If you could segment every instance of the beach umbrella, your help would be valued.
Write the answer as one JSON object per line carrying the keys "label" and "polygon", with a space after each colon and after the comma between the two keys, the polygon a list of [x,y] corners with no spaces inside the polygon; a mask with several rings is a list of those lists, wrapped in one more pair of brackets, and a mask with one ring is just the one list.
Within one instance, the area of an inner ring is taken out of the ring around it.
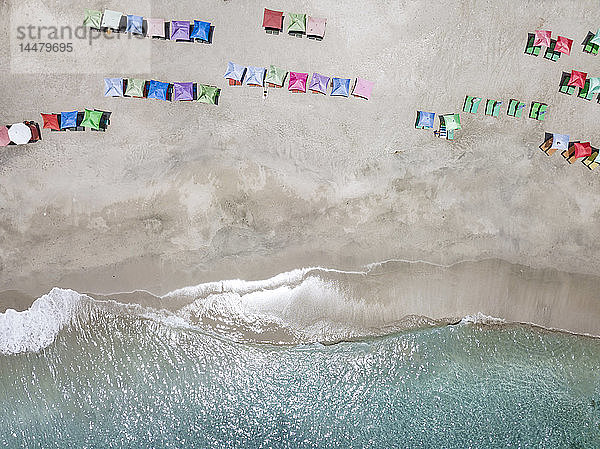
{"label": "beach umbrella", "polygon": [[307,35],[310,36],[324,37],[327,18],[308,17],[306,32]]}
{"label": "beach umbrella", "polygon": [[306,32],[306,14],[291,13],[289,14],[290,20],[288,27],[288,32],[295,32],[302,33]]}
{"label": "beach umbrella", "polygon": [[283,86],[285,79],[287,75],[287,71],[278,67],[274,65],[270,65],[266,75],[265,82],[281,87]]}
{"label": "beach umbrella", "polygon": [[576,159],[590,156],[591,154],[591,146],[590,142],[580,143],[578,142],[573,144],[573,146],[572,150]]}
{"label": "beach umbrella", "polygon": [[598,45],[600,45],[600,29],[598,29],[597,33],[591,38],[589,42]]}
{"label": "beach umbrella", "polygon": [[208,42],[209,38],[211,23],[209,22],[194,20],[194,24],[192,32],[189,38],[197,39]]}
{"label": "beach umbrella", "polygon": [[535,32],[535,36],[533,46],[541,46],[550,47],[551,43],[551,31],[541,30],[536,30]]}
{"label": "beach umbrella", "polygon": [[156,18],[146,18],[147,26],[147,36],[154,37],[158,37],[165,38],[165,23],[164,19]]}
{"label": "beach umbrella", "polygon": [[449,131],[461,129],[460,118],[459,114],[455,113],[456,114],[449,114],[443,115],[441,116],[444,122],[446,130]]}
{"label": "beach umbrella", "polygon": [[126,32],[128,32],[136,34],[143,34],[143,17],[135,15],[127,15],[127,21]]}
{"label": "beach umbrella", "polygon": [[245,81],[247,85],[256,86],[264,86],[264,82],[266,71],[266,69],[262,67],[246,67],[246,74]]}
{"label": "beach umbrella", "polygon": [[84,127],[88,127],[92,129],[99,130],[100,128],[100,124],[103,113],[101,111],[97,111],[88,109],[85,109],[83,119],[80,126]]}
{"label": "beach umbrella", "polygon": [[101,11],[86,9],[84,14],[84,18],[83,25],[88,27],[95,28],[99,29],[101,27],[102,17],[102,13]]}
{"label": "beach umbrella", "polygon": [[123,78],[104,78],[105,85],[104,94],[105,97],[123,97]]}
{"label": "beach umbrella", "polygon": [[246,67],[232,62],[228,62],[227,69],[224,78],[232,80],[241,82],[243,79],[246,71]]}
{"label": "beach umbrella", "polygon": [[569,39],[562,36],[558,36],[555,47],[555,52],[564,53],[562,54],[570,55],[572,45],[573,41],[572,39]]}
{"label": "beach umbrella", "polygon": [[171,21],[171,33],[170,40],[181,40],[190,41],[190,28],[189,30],[190,25],[189,21]]}
{"label": "beach umbrella", "polygon": [[435,113],[431,112],[419,111],[417,111],[417,117],[418,115],[417,123],[417,127],[431,129],[434,125]]}
{"label": "beach umbrella", "polygon": [[332,80],[332,90],[330,96],[341,96],[348,97],[349,95],[350,85],[351,79],[338,78],[334,77]]}
{"label": "beach umbrella", "polygon": [[600,92],[600,77],[592,77],[586,79],[589,80],[589,92],[590,94],[594,94]]}
{"label": "beach umbrella", "polygon": [[47,129],[60,130],[60,128],[57,114],[44,114],[42,113],[41,115],[43,119],[43,128]]}
{"label": "beach umbrella", "polygon": [[569,141],[570,137],[569,135],[553,133],[553,138],[552,142],[551,149],[562,150],[567,150],[568,148]]}
{"label": "beach umbrella", "polygon": [[123,14],[120,12],[109,10],[105,10],[102,19],[101,26],[107,28],[116,29],[120,29],[120,24],[121,18]]}
{"label": "beach umbrella", "polygon": [[263,22],[262,27],[267,28],[281,30],[283,22],[283,12],[279,11],[270,10],[266,8],[264,10]]}
{"label": "beach umbrella", "polygon": [[567,84],[568,86],[572,86],[579,87],[582,89],[584,88],[587,75],[587,73],[574,70],[572,70],[570,78],[568,83]]}
{"label": "beach umbrella", "polygon": [[61,119],[60,124],[61,129],[78,127],[77,126],[78,111],[71,111],[69,112],[61,112],[60,115]]}
{"label": "beach umbrella", "polygon": [[127,78],[127,86],[125,91],[125,95],[131,97],[144,97],[144,92],[145,80],[139,79]]}
{"label": "beach umbrella", "polygon": [[167,101],[167,95],[169,84],[165,82],[162,82],[154,80],[150,80],[148,89],[148,93],[147,98],[159,99],[160,100]]}
{"label": "beach umbrella", "polygon": [[288,90],[292,91],[296,91],[306,93],[306,88],[308,77],[308,73],[294,72],[290,72],[289,84],[288,85]]}
{"label": "beach umbrella", "polygon": [[374,83],[359,77],[357,77],[355,86],[353,91],[353,95],[355,96],[364,98],[368,100],[371,96]]}
{"label": "beach umbrella", "polygon": [[309,84],[309,90],[320,93],[325,94],[327,93],[327,88],[329,84],[330,77],[325,76],[316,72],[312,74],[311,80]]}
{"label": "beach umbrella", "polygon": [[31,130],[26,124],[22,123],[18,123],[10,126],[8,130],[8,136],[11,141],[16,144],[25,144],[29,142],[32,136]]}
{"label": "beach umbrella", "polygon": [[173,92],[172,101],[188,101],[193,100],[193,82],[185,82],[181,83],[173,83]]}
{"label": "beach umbrella", "polygon": [[6,146],[10,143],[10,139],[8,131],[9,131],[7,127],[5,126],[0,126],[0,146]]}
{"label": "beach umbrella", "polygon": [[219,93],[219,89],[217,87],[199,84],[197,86],[197,97],[198,97],[197,101],[202,103],[211,104],[216,104]]}

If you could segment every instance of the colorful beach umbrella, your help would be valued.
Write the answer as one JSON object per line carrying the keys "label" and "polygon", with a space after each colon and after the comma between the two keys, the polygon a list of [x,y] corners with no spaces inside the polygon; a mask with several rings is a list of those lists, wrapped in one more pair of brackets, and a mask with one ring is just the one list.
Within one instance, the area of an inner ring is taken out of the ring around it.
{"label": "colorful beach umbrella", "polygon": [[124,95],[131,97],[144,97],[145,80],[141,79],[127,78],[127,85]]}
{"label": "colorful beach umbrella", "polygon": [[543,30],[536,30],[535,32],[535,36],[533,46],[541,46],[550,47],[551,43],[551,31]]}
{"label": "colorful beach umbrella", "polygon": [[576,142],[578,143],[574,143],[572,149],[574,153],[575,159],[591,156],[591,146],[590,142],[586,142],[582,143]]}
{"label": "colorful beach umbrella", "polygon": [[104,97],[123,97],[123,78],[104,78],[105,87],[104,92]]}
{"label": "colorful beach umbrella", "polygon": [[103,113],[101,111],[97,111],[88,109],[85,109],[83,119],[80,126],[84,127],[88,127],[92,129],[99,130],[100,128],[100,124]]}
{"label": "colorful beach umbrella", "polygon": [[283,22],[283,12],[279,11],[272,10],[265,8],[264,11],[263,22],[262,27],[267,28],[281,30]]}
{"label": "colorful beach umbrella", "polygon": [[307,21],[306,34],[310,36],[324,37],[327,19],[323,18],[311,17],[309,16]]}
{"label": "colorful beach umbrella", "polygon": [[563,150],[567,150],[568,148],[569,141],[570,137],[569,135],[553,133],[553,138],[551,147],[552,149]]}
{"label": "colorful beach umbrella", "polygon": [[241,82],[243,79],[246,71],[246,67],[232,62],[228,62],[227,69],[224,78],[232,80]]}
{"label": "colorful beach umbrella", "polygon": [[97,28],[101,28],[102,17],[102,13],[101,11],[86,9],[84,14],[84,18],[83,25],[88,27]]}
{"label": "colorful beach umbrella", "polygon": [[592,77],[586,79],[589,80],[589,93],[592,94],[599,93],[600,91],[600,77]]}
{"label": "colorful beach umbrella", "polygon": [[102,27],[114,29],[119,29],[120,25],[121,18],[123,14],[119,12],[111,10],[105,10],[103,14],[101,25]]}
{"label": "colorful beach umbrella", "polygon": [[67,112],[61,112],[60,115],[61,119],[60,123],[60,127],[61,129],[78,127],[77,126],[78,111],[71,111]]}
{"label": "colorful beach umbrella", "polygon": [[209,22],[194,20],[194,24],[192,32],[190,36],[191,39],[197,39],[208,42],[209,38],[211,23]]}
{"label": "colorful beach umbrella", "polygon": [[179,82],[177,83],[173,83],[173,92],[172,101],[189,101],[193,100],[193,82],[185,82],[181,83]]}
{"label": "colorful beach umbrella", "polygon": [[254,86],[264,86],[264,82],[266,71],[266,69],[262,67],[247,67],[246,72],[245,81],[247,85]]}
{"label": "colorful beach umbrella", "polygon": [[25,144],[29,142],[32,136],[31,130],[26,124],[22,123],[18,123],[10,126],[8,130],[8,136],[13,143],[18,144]]}
{"label": "colorful beach umbrella", "polygon": [[421,111],[417,111],[418,116],[417,125],[418,127],[431,129],[434,125],[435,113],[431,112]]}
{"label": "colorful beach umbrella", "polygon": [[219,93],[219,89],[217,87],[199,84],[197,86],[197,97],[198,97],[197,101],[202,103],[211,104],[216,104]]}
{"label": "colorful beach umbrella", "polygon": [[171,21],[171,33],[170,40],[181,40],[190,41],[190,21]]}
{"label": "colorful beach umbrella", "polygon": [[128,32],[136,34],[143,34],[143,17],[135,15],[127,15],[127,21],[126,32]]}
{"label": "colorful beach umbrella", "polygon": [[570,55],[573,40],[562,36],[558,36],[555,47],[555,52],[564,53],[562,54]]}
{"label": "colorful beach umbrella", "polygon": [[584,88],[587,75],[587,73],[578,71],[572,70],[570,78],[568,83],[567,84],[568,86],[572,86],[579,87],[583,89]]}
{"label": "colorful beach umbrella", "polygon": [[329,96],[341,96],[348,97],[349,95],[350,85],[351,79],[338,78],[334,77],[332,80],[332,90]]}
{"label": "colorful beach umbrella", "polygon": [[308,77],[308,73],[294,72],[290,72],[289,75],[290,75],[289,79],[288,90],[292,91],[296,91],[306,93],[306,88]]}
{"label": "colorful beach umbrella", "polygon": [[47,129],[58,130],[60,129],[58,118],[57,114],[46,114],[42,113],[41,115],[43,119],[43,128]]}
{"label": "colorful beach umbrella", "polygon": [[8,133],[9,129],[5,126],[0,126],[0,146],[7,146],[10,142],[10,138]]}
{"label": "colorful beach umbrella", "polygon": [[290,13],[289,16],[290,22],[288,26],[288,32],[295,32],[302,33],[306,32],[306,14]]}
{"label": "colorful beach umbrella", "polygon": [[330,79],[330,77],[325,76],[316,72],[312,74],[311,80],[309,84],[309,90],[316,92],[323,93],[321,94],[326,94]]}
{"label": "colorful beach umbrella", "polygon": [[266,75],[265,82],[281,87],[283,86],[285,79],[287,75],[287,71],[278,67],[274,65],[270,65]]}
{"label": "colorful beach umbrella", "polygon": [[148,93],[147,98],[157,99],[160,100],[167,101],[167,95],[169,84],[165,82],[162,82],[154,80],[150,80],[148,89]]}
{"label": "colorful beach umbrella", "polygon": [[165,38],[165,23],[164,19],[156,18],[146,18],[147,26],[147,36],[154,37],[158,37]]}
{"label": "colorful beach umbrella", "polygon": [[600,45],[600,29],[598,29],[597,33],[591,38],[589,42],[593,44]]}
{"label": "colorful beach umbrella", "polygon": [[443,120],[447,131],[457,130],[461,129],[460,118],[459,113],[454,113],[456,114],[450,114],[442,115]]}
{"label": "colorful beach umbrella", "polygon": [[353,95],[355,96],[364,98],[368,100],[371,96],[374,83],[359,77],[357,77],[355,86],[353,91]]}

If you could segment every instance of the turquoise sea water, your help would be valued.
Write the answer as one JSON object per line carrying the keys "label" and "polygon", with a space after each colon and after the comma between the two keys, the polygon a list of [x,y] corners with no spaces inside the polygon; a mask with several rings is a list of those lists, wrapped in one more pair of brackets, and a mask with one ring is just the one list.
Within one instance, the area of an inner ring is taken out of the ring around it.
{"label": "turquoise sea water", "polygon": [[521,326],[490,326],[471,324],[430,328],[374,339],[324,346],[319,344],[278,346],[233,342],[224,337],[139,316],[90,309],[90,317],[64,327],[49,345],[37,352],[0,355],[0,446],[29,448],[156,447],[207,448],[391,448],[395,447],[494,448],[600,448],[600,341]]}

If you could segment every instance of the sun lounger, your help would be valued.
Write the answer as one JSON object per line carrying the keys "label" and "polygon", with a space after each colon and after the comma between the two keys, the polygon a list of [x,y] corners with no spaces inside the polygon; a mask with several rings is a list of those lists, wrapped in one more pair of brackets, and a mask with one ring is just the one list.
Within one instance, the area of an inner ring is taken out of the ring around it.
{"label": "sun lounger", "polygon": [[536,120],[542,121],[545,119],[545,115],[547,111],[547,104],[538,102],[532,102],[531,105],[530,114],[529,112],[529,117]]}
{"label": "sun lounger", "polygon": [[544,58],[552,61],[555,62],[559,60],[561,53],[556,51],[555,50],[557,41],[555,40],[551,40],[551,45],[546,50],[545,55],[544,53]]}
{"label": "sun lounger", "polygon": [[563,71],[559,87],[559,92],[564,94],[571,95],[575,92],[575,86],[570,86],[568,85],[571,75],[570,73],[564,72]]}
{"label": "sun lounger", "polygon": [[524,53],[530,55],[534,56],[538,56],[539,55],[541,50],[541,46],[534,46],[535,34],[533,33],[529,33],[527,42],[526,47]]}
{"label": "sun lounger", "polygon": [[593,170],[598,167],[599,164],[600,166],[600,158],[597,162],[596,159],[597,159],[599,154],[599,150],[596,148],[592,147],[592,151],[591,155],[587,157],[582,159],[582,162],[588,169]]}
{"label": "sun lounger", "polygon": [[578,97],[586,100],[591,101],[594,95],[595,94],[590,91],[590,81],[588,78],[585,82],[584,89],[580,88],[578,93],[577,95]]}
{"label": "sun lounger", "polygon": [[503,102],[499,101],[488,99],[486,103],[485,115],[496,117],[498,117],[502,103]]}
{"label": "sun lounger", "polygon": [[463,112],[473,113],[473,114],[477,113],[479,105],[481,101],[481,98],[477,97],[469,96],[467,96],[464,103],[463,108]]}
{"label": "sun lounger", "polygon": [[507,111],[507,115],[511,116],[512,117],[521,118],[523,109],[526,107],[526,104],[515,99],[510,99]]}

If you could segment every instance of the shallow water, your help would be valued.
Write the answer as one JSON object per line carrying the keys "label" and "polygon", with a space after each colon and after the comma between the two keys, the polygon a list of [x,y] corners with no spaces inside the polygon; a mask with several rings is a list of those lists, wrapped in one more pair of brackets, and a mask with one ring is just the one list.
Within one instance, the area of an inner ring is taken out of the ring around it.
{"label": "shallow water", "polygon": [[59,330],[53,341],[40,350],[0,356],[0,446],[36,448],[71,447],[222,447],[226,448],[401,447],[600,447],[600,340],[544,331],[523,326],[464,324],[423,329],[384,337],[327,346],[316,344],[281,346],[235,342],[175,320],[153,318],[86,305],[78,312],[80,317]]}

